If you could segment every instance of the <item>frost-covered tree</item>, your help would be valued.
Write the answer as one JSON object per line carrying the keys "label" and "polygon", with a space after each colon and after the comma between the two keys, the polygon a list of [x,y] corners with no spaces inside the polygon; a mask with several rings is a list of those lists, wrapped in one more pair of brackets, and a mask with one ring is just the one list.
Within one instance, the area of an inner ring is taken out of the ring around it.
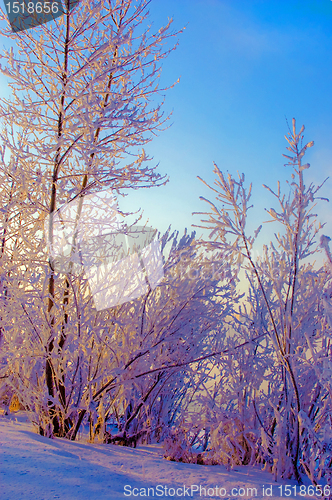
{"label": "frost-covered tree", "polygon": [[[166,181],[150,164],[143,147],[164,125],[168,117],[162,113],[163,91],[158,85],[162,61],[174,47],[167,44],[175,35],[171,30],[171,21],[158,30],[148,25],[148,1],[125,0],[89,2],[83,0],[72,9],[69,0],[65,4],[64,15],[52,22],[30,30],[12,33],[3,16],[1,33],[8,39],[9,49],[3,50],[1,71],[8,79],[12,92],[10,98],[1,100],[1,199],[2,203],[1,278],[1,342],[6,361],[5,376],[14,379],[18,393],[39,416],[40,432],[66,435],[73,426],[68,407],[65,370],[72,362],[63,351],[65,344],[75,345],[74,338],[80,338],[83,323],[90,322],[87,333],[92,330],[95,318],[91,311],[86,279],[57,273],[47,261],[42,233],[45,217],[50,216],[48,235],[51,246],[53,239],[52,215],[65,203],[106,188],[118,195],[131,188],[158,186]],[[78,378],[85,353],[81,352],[82,360],[75,365]],[[33,395],[29,384],[33,378],[38,395]]]}
{"label": "frost-covered tree", "polygon": [[[229,173],[227,177],[215,166],[215,187],[211,187],[220,205],[207,200],[212,209],[203,225],[212,229],[211,240],[206,243],[208,247],[217,248],[227,257],[236,259],[245,271],[249,291],[233,322],[233,328],[231,356],[223,356],[218,362],[221,384],[209,392],[215,395],[206,403],[207,413],[221,416],[218,422],[212,419],[212,446],[221,460],[230,463],[248,463],[254,460],[264,462],[277,477],[301,479],[301,474],[307,474],[315,485],[331,466],[332,418],[330,374],[331,370],[331,328],[328,314],[330,306],[329,288],[330,272],[327,268],[319,268],[310,262],[319,250],[315,239],[322,226],[318,224],[313,209],[321,186],[305,185],[304,172],[311,165],[303,163],[303,156],[314,143],[302,144],[304,127],[297,133],[295,119],[287,137],[291,154],[285,155],[293,170],[289,194],[282,194],[279,182],[276,192],[269,188],[279,207],[267,211],[273,221],[281,224],[281,231],[275,234],[276,241],[264,247],[262,256],[256,260],[253,255],[253,245],[262,225],[253,236],[248,236],[246,226],[252,187],[246,192],[244,174],[235,179]],[[327,246],[327,238],[323,239],[321,244]],[[243,349],[235,348],[238,343]]]}
{"label": "frost-covered tree", "polygon": [[[217,338],[223,335],[226,327],[226,320],[234,301],[235,287],[232,283],[234,277],[224,265],[213,261],[200,253],[193,234],[189,236],[185,234],[177,243],[175,236],[171,236],[172,248],[165,264],[165,277],[158,287],[149,291],[142,297],[105,313],[105,322],[108,326],[107,344],[105,335],[93,338],[100,343],[102,337],[107,360],[92,386],[91,398],[87,391],[85,396],[90,398],[96,411],[90,420],[100,433],[100,423],[105,431],[107,420],[116,421],[119,433],[109,439],[114,442],[132,442],[139,439],[155,438],[162,439],[170,426],[176,425],[198,384],[197,373],[203,371],[202,364],[214,350]],[[163,246],[169,238],[167,232],[162,239]],[[99,406],[102,400],[102,415]]]}

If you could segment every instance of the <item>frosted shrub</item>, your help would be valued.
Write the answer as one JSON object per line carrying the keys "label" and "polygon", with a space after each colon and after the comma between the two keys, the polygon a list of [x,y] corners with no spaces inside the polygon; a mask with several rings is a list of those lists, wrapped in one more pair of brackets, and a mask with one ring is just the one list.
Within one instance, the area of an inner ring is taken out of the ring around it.
{"label": "frosted shrub", "polygon": [[254,432],[245,430],[243,425],[239,418],[235,417],[236,418],[229,418],[224,420],[215,428],[212,427],[211,431],[210,450],[207,454],[208,461],[229,466],[242,465],[247,465],[255,463],[256,457],[256,446],[257,436]]}
{"label": "frosted shrub", "polygon": [[202,454],[197,452],[192,448],[192,443],[188,431],[181,427],[178,428],[172,429],[169,430],[168,437],[164,441],[163,445],[164,451],[164,458],[171,461],[188,463],[203,464],[203,458]]}
{"label": "frosted shrub", "polygon": [[[303,161],[303,157],[313,142],[302,145],[304,125],[298,134],[294,118],[293,126],[286,137],[291,155],[284,155],[293,169],[289,195],[282,194],[279,181],[276,192],[266,187],[274,197],[278,206],[267,210],[272,222],[280,223],[282,231],[275,234],[275,241],[263,247],[262,257],[254,259],[253,246],[262,226],[258,227],[253,236],[248,236],[246,230],[247,215],[250,208],[251,186],[246,191],[244,174],[235,179],[229,174],[225,175],[215,166],[216,182],[212,188],[221,207],[207,200],[212,210],[203,221],[203,227],[211,229],[210,240],[202,243],[208,247],[221,250],[224,259],[243,268],[248,284],[248,292],[229,322],[231,329],[224,356],[216,358],[215,365],[220,374],[221,406],[211,404],[216,398],[211,396],[210,413],[217,412],[233,415],[233,423],[228,431],[223,422],[214,431],[214,450],[231,462],[236,460],[251,461],[254,454],[249,458],[248,449],[256,438],[257,450],[256,460],[263,463],[278,478],[295,478],[300,482],[305,473],[315,485],[332,467],[328,449],[331,432],[332,413],[331,402],[331,354],[330,348],[331,330],[331,318],[330,269],[326,266],[319,269],[307,261],[320,251],[315,239],[322,226],[318,224],[313,210],[320,186],[305,185],[303,172],[311,166]],[[249,441],[234,417],[234,409],[242,423],[244,414],[250,417],[252,427]],[[322,243],[326,250],[329,240],[326,236]]]}
{"label": "frosted shrub", "polygon": [[[208,279],[202,274],[197,274],[196,279],[188,279],[184,263],[189,262],[193,270],[200,269],[204,256],[198,254],[198,248],[193,234],[185,234],[178,240],[176,235],[162,238],[163,244],[171,238],[172,247],[168,258],[165,263],[165,277],[158,287],[139,299],[124,304],[118,309],[107,313],[108,320],[112,324],[113,337],[109,344],[116,356],[110,352],[108,363],[112,360],[119,373],[113,376],[110,383],[96,383],[95,393],[104,394],[105,408],[105,417],[112,417],[116,419],[118,440],[135,439],[139,442],[150,440],[163,440],[169,427],[176,426],[185,408],[190,402],[204,374],[203,365],[208,357],[215,340],[224,329],[223,321],[229,314],[234,289],[220,285],[218,277]],[[214,262],[205,262],[206,267],[212,267]],[[198,367],[196,360],[203,357]],[[107,374],[107,365],[103,368]],[[93,420],[97,419],[98,410]]]}

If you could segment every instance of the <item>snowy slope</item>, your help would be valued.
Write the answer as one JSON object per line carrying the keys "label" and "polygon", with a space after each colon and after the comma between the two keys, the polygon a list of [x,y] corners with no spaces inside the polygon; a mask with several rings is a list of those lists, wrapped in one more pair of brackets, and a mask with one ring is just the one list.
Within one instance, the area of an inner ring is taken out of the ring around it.
{"label": "snowy slope", "polygon": [[[0,416],[0,500],[48,500],[52,499],[75,500],[100,500],[134,498],[191,498],[230,499],[234,500],[254,498],[261,500],[281,498],[279,485],[286,483],[275,483],[271,475],[262,471],[258,468],[240,467],[228,472],[225,467],[175,463],[162,458],[163,452],[160,446],[146,446],[133,449],[110,445],[102,445],[68,441],[63,439],[48,439],[34,433],[30,424],[21,415],[14,417]],[[271,492],[265,488],[272,485],[272,496],[266,494]],[[253,490],[247,492],[246,488],[257,488]],[[290,480],[292,487],[296,484]]]}

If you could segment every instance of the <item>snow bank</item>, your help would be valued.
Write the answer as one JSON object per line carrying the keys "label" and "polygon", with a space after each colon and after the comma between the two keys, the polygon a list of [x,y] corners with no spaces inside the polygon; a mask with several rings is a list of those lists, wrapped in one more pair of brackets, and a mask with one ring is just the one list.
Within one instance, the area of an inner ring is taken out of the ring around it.
{"label": "snow bank", "polygon": [[[162,447],[154,445],[140,447],[136,449],[120,447],[113,445],[100,445],[83,442],[73,442],[58,438],[52,440],[33,433],[31,426],[25,419],[23,412],[12,416],[0,416],[0,500],[49,500],[53,499],[70,500],[99,500],[135,498],[193,498],[226,499],[239,500],[244,498],[261,500],[283,498],[286,483],[275,483],[272,476],[255,467],[238,467],[230,472],[223,466],[209,466],[171,462],[164,460]],[[314,498],[309,495],[302,496],[296,482],[288,481],[293,491],[297,488],[297,498]]]}

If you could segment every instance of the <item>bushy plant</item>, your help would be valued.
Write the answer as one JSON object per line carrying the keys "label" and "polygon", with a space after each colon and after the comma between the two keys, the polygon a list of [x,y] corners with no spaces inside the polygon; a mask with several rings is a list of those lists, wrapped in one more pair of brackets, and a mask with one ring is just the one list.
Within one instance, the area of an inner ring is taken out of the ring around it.
{"label": "bushy plant", "polygon": [[[288,195],[282,194],[279,181],[276,192],[269,188],[279,207],[267,210],[272,222],[280,223],[282,231],[275,234],[275,242],[265,245],[261,257],[254,259],[253,247],[262,225],[251,236],[247,235],[246,226],[252,186],[246,191],[244,174],[236,178],[222,173],[215,164],[214,172],[216,176],[215,187],[208,186],[215,194],[220,205],[207,200],[212,210],[203,221],[203,227],[211,228],[211,239],[203,243],[206,247],[221,250],[224,259],[237,262],[245,272],[249,291],[232,322],[231,346],[226,355],[220,357],[215,364],[220,373],[222,402],[218,409],[229,416],[237,412],[240,429],[244,429],[243,408],[251,418],[251,436],[262,434],[256,441],[260,449],[256,459],[264,462],[276,477],[300,479],[304,473],[315,483],[326,474],[331,465],[327,451],[331,438],[331,378],[327,375],[331,369],[331,354],[330,347],[331,327],[327,310],[331,304],[325,287],[329,289],[330,271],[325,267],[320,268],[309,262],[319,251],[316,237],[323,226],[318,224],[313,209],[321,186],[305,185],[303,172],[311,166],[302,160],[312,142],[302,145],[304,125],[297,134],[295,119],[287,137],[290,154],[284,155],[293,169]],[[221,446],[221,452],[230,455],[233,448],[238,464],[246,457],[246,447],[225,439],[216,440],[216,452]],[[216,405],[209,411],[218,411]]]}

